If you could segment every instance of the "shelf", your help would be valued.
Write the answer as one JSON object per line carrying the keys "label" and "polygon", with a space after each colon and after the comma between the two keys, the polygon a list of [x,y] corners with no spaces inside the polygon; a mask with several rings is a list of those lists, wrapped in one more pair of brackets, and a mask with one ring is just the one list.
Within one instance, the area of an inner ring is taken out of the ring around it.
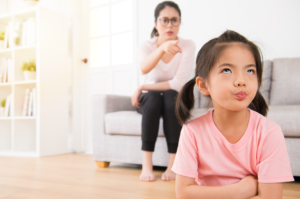
{"label": "shelf", "polygon": [[5,49],[1,50],[0,48],[0,56],[3,57],[8,58],[12,58],[12,50],[11,49],[7,50]]}
{"label": "shelf", "polygon": [[11,86],[13,84],[10,82],[6,83],[0,83],[0,87]]}
{"label": "shelf", "polygon": [[17,46],[13,49],[17,51],[18,50],[25,50],[37,48],[36,47],[35,43],[34,45],[22,46]]}
{"label": "shelf", "polygon": [[6,49],[2,48],[0,49],[0,53],[9,53],[13,51],[14,50],[18,51],[19,50],[23,50],[32,49],[36,48],[36,44],[32,45],[22,46],[17,46],[10,48],[4,48]]}
{"label": "shelf", "polygon": [[7,120],[0,120],[0,151],[7,151],[11,150],[11,136],[12,138],[11,129],[11,121]]}
{"label": "shelf", "polygon": [[12,120],[12,117],[0,117],[0,121],[7,121]]}
{"label": "shelf", "polygon": [[0,151],[0,156],[4,156],[15,157],[37,157],[37,153],[35,151],[33,152],[20,152],[4,151]]}
{"label": "shelf", "polygon": [[25,116],[23,117],[13,117],[13,119],[18,120],[33,120],[37,119],[36,116]]}
{"label": "shelf", "polygon": [[[7,96],[11,94],[12,94],[12,86],[1,86],[0,93],[0,102],[5,99],[7,99]],[[11,118],[9,117],[0,117],[0,120],[8,120]],[[12,116],[12,113],[10,109],[10,113]],[[1,127],[0,130],[1,132]]]}
{"label": "shelf", "polygon": [[[15,51],[14,62],[14,81],[18,82],[16,83],[20,82],[24,83],[24,75],[21,69],[23,62],[29,62],[33,60],[37,61],[36,56],[36,48],[34,47],[27,48],[23,47],[18,47],[18,49],[19,50]],[[35,80],[31,81],[27,81],[30,82],[37,81]],[[36,65],[38,71],[38,64],[37,66]]]}
{"label": "shelf", "polygon": [[[35,23],[35,41],[28,41],[32,44],[20,46],[21,42],[14,46],[6,49],[0,49],[0,62],[2,58],[12,59],[12,78],[10,82],[6,83],[0,83],[0,100],[6,99],[8,95],[12,95],[10,117],[0,117],[0,156],[33,157],[39,157],[59,154],[68,153],[68,133],[69,129],[68,100],[69,77],[68,70],[68,19],[66,16],[47,9],[40,6],[34,6],[23,10],[4,14],[0,16],[0,31],[4,31],[8,23],[12,21],[14,26],[18,22],[23,23],[31,17]],[[35,104],[36,116],[23,116],[23,106],[27,89],[31,90],[35,89]],[[24,74],[21,69],[23,62],[29,62],[33,60],[36,62],[36,80],[25,81]]]}
{"label": "shelf", "polygon": [[0,117],[0,121],[4,121],[15,120],[35,120],[38,118],[35,116],[27,116],[21,117],[22,116],[18,117]]}
{"label": "shelf", "polygon": [[14,147],[13,151],[20,152],[34,152],[36,149],[36,121],[34,120],[26,120],[28,121],[22,120],[18,120],[14,121],[15,126],[14,129]]}
{"label": "shelf", "polygon": [[12,52],[13,49],[11,48],[1,48],[0,51],[1,55],[3,52],[3,54],[7,54]]}
{"label": "shelf", "polygon": [[28,81],[21,81],[13,83],[16,85],[23,85],[32,84],[36,84],[37,81],[35,80],[32,80]]}
{"label": "shelf", "polygon": [[36,11],[38,6],[31,6],[33,7],[23,9],[20,11],[21,10],[12,12],[5,13],[1,15],[0,16],[0,20],[5,20],[9,19],[13,16],[20,15],[26,15],[27,13],[34,12]]}
{"label": "shelf", "polygon": [[[15,98],[14,103],[14,114],[15,118],[27,118],[27,117],[22,116],[23,110],[23,106],[25,97],[26,89],[30,89],[31,90],[36,87],[35,83],[37,81],[33,81],[35,82],[25,84],[16,84],[14,88],[14,94]],[[28,118],[29,118],[33,117],[32,116],[28,116]]]}

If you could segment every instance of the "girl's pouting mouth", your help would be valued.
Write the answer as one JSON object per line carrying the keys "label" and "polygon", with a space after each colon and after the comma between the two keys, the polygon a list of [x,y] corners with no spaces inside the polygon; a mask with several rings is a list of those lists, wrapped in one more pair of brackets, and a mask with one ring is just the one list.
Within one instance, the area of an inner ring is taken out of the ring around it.
{"label": "girl's pouting mouth", "polygon": [[235,94],[235,95],[238,99],[242,100],[246,98],[247,94],[245,91],[241,91]]}

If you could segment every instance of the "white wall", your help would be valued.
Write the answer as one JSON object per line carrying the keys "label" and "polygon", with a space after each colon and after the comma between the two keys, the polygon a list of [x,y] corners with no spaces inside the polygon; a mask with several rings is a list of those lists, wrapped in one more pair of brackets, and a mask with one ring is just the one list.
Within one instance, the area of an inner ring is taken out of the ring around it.
{"label": "white wall", "polygon": [[[237,0],[174,0],[180,7],[182,15],[182,24],[180,30],[179,36],[188,39],[192,39],[195,43],[197,47],[197,53],[208,40],[218,36],[227,29],[235,30],[253,41],[261,47],[265,59],[269,59],[285,57],[300,57],[300,14],[299,10],[300,6],[300,1],[296,0],[253,0],[251,1]],[[156,5],[163,0],[139,0],[138,3],[138,18],[139,43],[150,38],[150,34],[153,28],[154,18],[154,12]]]}
{"label": "white wall", "polygon": [[82,71],[81,73],[82,66],[82,62],[79,60],[83,59],[82,48],[82,3],[86,2],[86,0],[39,0],[39,4],[42,6],[60,13],[62,13],[68,17],[70,21],[69,28],[69,49],[70,61],[69,65],[70,81],[70,88],[69,93],[70,97],[69,101],[70,119],[69,146],[71,152],[81,152],[85,151],[85,148],[90,148],[90,146],[85,147],[86,135],[83,129],[82,121],[84,120],[81,107],[83,102],[82,101],[82,90],[84,85],[82,83]]}
{"label": "white wall", "polygon": [[[39,0],[39,5],[45,7],[49,9],[65,15],[69,18],[69,36],[68,40],[69,44],[69,86],[69,112],[70,110],[69,126],[70,130],[69,135],[69,147],[70,151],[75,152],[81,152],[85,151],[85,134],[82,125],[82,119],[83,121],[81,106],[82,105],[81,96],[82,87],[81,80],[81,72],[82,62],[80,61],[82,58],[81,46],[82,36],[81,28],[82,18],[82,4],[87,0]],[[22,0],[13,0],[16,1],[24,1]]]}

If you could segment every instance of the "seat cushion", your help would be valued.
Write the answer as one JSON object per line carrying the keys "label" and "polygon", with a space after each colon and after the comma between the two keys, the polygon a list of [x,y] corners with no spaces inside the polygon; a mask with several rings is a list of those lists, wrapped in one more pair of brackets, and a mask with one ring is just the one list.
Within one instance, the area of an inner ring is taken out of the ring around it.
{"label": "seat cushion", "polygon": [[279,59],[274,59],[273,62],[272,75],[272,79],[270,95],[270,105],[300,105],[300,68],[300,58],[283,58]]}
{"label": "seat cushion", "polygon": [[300,137],[300,105],[287,105],[285,106],[269,106],[269,111],[267,117],[276,123],[280,126],[283,132],[284,136],[289,137]]}
{"label": "seat cushion", "polygon": [[[118,135],[142,136],[141,135],[141,131],[142,115],[138,113],[135,111],[120,111],[118,112],[107,113],[104,118],[105,124],[105,134]],[[191,112],[192,117],[190,118],[192,119],[200,116],[204,114],[209,110],[206,109],[193,109]],[[163,128],[163,120],[161,116],[160,120],[158,136],[160,137],[164,137]]]}
{"label": "seat cushion", "polygon": [[[122,135],[126,135],[141,136],[142,115],[138,113],[135,111],[120,111],[118,112],[107,113],[104,118],[105,124],[105,133],[107,134]],[[158,137],[164,137],[163,128],[163,122],[162,117],[160,120]]]}

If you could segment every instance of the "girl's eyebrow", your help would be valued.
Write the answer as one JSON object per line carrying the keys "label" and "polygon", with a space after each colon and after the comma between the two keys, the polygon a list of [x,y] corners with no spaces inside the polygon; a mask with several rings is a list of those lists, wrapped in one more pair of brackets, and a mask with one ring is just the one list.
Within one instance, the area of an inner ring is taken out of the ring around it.
{"label": "girl's eyebrow", "polygon": [[[235,65],[228,63],[224,63],[220,65],[217,67],[219,68],[223,66],[226,66],[234,68],[237,67]],[[256,65],[254,64],[249,64],[245,66],[245,68],[252,67],[256,67]]]}

